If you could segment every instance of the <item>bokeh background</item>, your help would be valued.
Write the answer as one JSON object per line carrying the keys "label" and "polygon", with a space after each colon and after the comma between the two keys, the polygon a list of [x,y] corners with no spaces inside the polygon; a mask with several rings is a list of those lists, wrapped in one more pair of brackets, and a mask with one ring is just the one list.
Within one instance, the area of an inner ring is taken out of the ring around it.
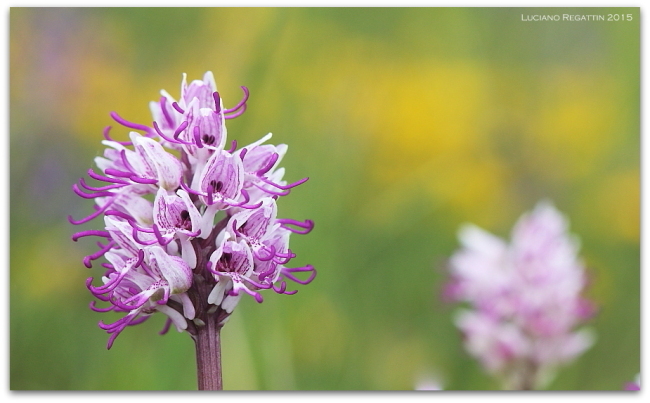
{"label": "bokeh background", "polygon": [[[310,180],[279,201],[280,216],[315,220],[316,228],[310,235],[291,238],[297,264],[313,263],[319,271],[316,280],[293,296],[266,294],[264,304],[245,297],[222,332],[225,389],[410,390],[422,379],[436,378],[445,389],[496,389],[500,387],[464,351],[452,318],[455,309],[439,296],[446,279],[445,260],[458,246],[456,231],[461,223],[472,222],[505,238],[518,217],[546,197],[570,217],[572,232],[579,235],[591,282],[587,295],[601,307],[598,316],[587,324],[597,333],[597,343],[574,363],[561,370],[549,389],[618,390],[640,371],[639,109],[640,105],[639,9],[373,8],[12,8],[10,12],[10,389],[137,390],[196,389],[194,347],[187,334],[157,335],[164,322],[162,315],[124,331],[109,352],[105,348],[107,335],[95,325],[118,317],[89,311],[85,278],[102,275],[98,269],[86,270],[80,259],[95,248],[90,240],[73,243],[66,215],[81,217],[90,213],[92,203],[75,196],[69,189],[103,150],[101,129],[112,124],[110,110],[135,122],[150,123],[148,104],[163,88],[178,98],[183,71],[191,81],[212,70],[227,107],[241,99],[240,84],[251,88],[248,111],[228,124],[228,137],[246,145],[273,131],[273,142],[291,145],[284,161],[288,181],[310,176]],[[633,22],[521,22],[521,14],[557,14],[632,14]],[[127,130],[114,129],[114,137],[126,138]]]}

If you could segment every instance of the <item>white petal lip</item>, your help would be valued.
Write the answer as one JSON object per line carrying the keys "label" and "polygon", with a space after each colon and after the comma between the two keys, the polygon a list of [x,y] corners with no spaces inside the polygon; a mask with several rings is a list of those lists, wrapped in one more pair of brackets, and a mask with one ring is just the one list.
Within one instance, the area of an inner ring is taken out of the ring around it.
{"label": "white petal lip", "polygon": [[231,285],[230,289],[232,289],[232,280],[227,277],[220,277],[218,281],[209,295],[207,300],[209,304],[220,305],[223,300],[225,292],[230,290],[226,287],[230,284]]}
{"label": "white petal lip", "polygon": [[182,293],[188,290],[192,283],[192,271],[186,263],[181,258],[168,255],[160,246],[153,246],[147,250],[155,259],[156,265],[164,279],[168,282],[171,293],[176,294]]}
{"label": "white petal lip", "polygon": [[197,261],[196,254],[195,250],[190,240],[187,236],[183,234],[179,234],[179,239],[181,244],[182,258],[192,270],[196,268]]}
{"label": "white petal lip", "polygon": [[211,206],[207,206],[199,222],[198,228],[202,231],[198,237],[206,239],[212,231],[213,227],[214,216],[218,213],[219,209],[217,203]]}
{"label": "white petal lip", "polygon": [[232,313],[234,309],[238,303],[242,295],[241,293],[235,296],[230,295],[226,295],[226,296],[221,304],[222,309],[223,309],[228,313]]}
{"label": "white petal lip", "polygon": [[180,313],[167,305],[157,305],[155,309],[167,315],[172,321],[175,326],[180,333],[187,328],[187,322],[184,316]]}
{"label": "white petal lip", "polygon": [[191,320],[194,319],[195,315],[195,309],[193,304],[187,293],[181,293],[183,294],[179,294],[179,298],[181,299],[183,307],[183,313],[186,318]]}

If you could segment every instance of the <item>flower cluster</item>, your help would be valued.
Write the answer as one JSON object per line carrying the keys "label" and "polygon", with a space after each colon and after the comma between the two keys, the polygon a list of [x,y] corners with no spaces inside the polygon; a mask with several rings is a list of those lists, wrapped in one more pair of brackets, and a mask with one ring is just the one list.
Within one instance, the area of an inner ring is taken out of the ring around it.
{"label": "flower cluster", "polygon": [[105,230],[85,230],[72,235],[75,242],[82,237],[94,236],[104,239],[97,243],[99,250],[83,259],[85,266],[91,268],[93,261],[103,257],[107,260],[101,285],[93,285],[93,278],[87,279],[87,287],[95,297],[109,305],[103,309],[91,303],[92,310],[126,312],[125,316],[112,324],[98,323],[110,335],[108,349],[124,327],[142,322],[157,310],[169,316],[163,334],[173,323],[180,332],[204,324],[200,314],[216,315],[220,327],[236,306],[243,292],[262,302],[261,290],[270,289],[283,294],[295,294],[296,290],[288,291],[286,279],[307,285],[317,274],[311,265],[294,268],[286,267],[290,260],[296,256],[288,246],[291,232],[305,234],[313,229],[313,222],[277,218],[277,199],[290,193],[291,189],[305,182],[306,178],[290,184],[283,180],[284,168],[277,167],[287,150],[287,146],[265,144],[271,133],[254,143],[238,149],[235,140],[227,147],[225,121],[240,116],[245,110],[249,92],[243,86],[244,98],[232,108],[226,109],[217,90],[212,73],[208,71],[203,78],[188,84],[184,75],[178,102],[163,90],[159,101],[149,103],[154,120],[150,126],[129,122],[112,111],[111,116],[117,123],[131,130],[129,142],[113,140],[109,135],[110,127],[105,128],[103,144],[109,147],[94,161],[101,172],[88,170],[89,177],[101,183],[92,187],[82,178],[72,188],[77,195],[95,201],[95,212],[80,220],[68,218],[72,224],[83,224],[97,217],[103,217]]}
{"label": "flower cluster", "polygon": [[465,337],[465,345],[469,353],[479,359],[487,371],[502,378],[506,388],[517,389],[539,388],[549,381],[555,368],[574,359],[593,344],[593,335],[586,330],[575,331],[575,327],[594,313],[594,306],[580,295],[586,283],[584,267],[577,256],[579,246],[577,240],[567,234],[568,225],[566,220],[549,202],[540,202],[532,212],[523,216],[514,227],[510,244],[472,225],[466,225],[460,230],[459,237],[463,247],[450,258],[451,281],[447,286],[446,294],[454,300],[469,303],[472,309],[459,312],[455,321]]}

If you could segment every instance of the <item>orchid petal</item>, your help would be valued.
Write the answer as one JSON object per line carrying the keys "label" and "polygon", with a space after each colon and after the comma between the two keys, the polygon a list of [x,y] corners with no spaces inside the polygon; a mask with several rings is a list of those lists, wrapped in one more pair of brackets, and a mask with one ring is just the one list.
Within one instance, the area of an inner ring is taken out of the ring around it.
{"label": "orchid petal", "polygon": [[174,294],[182,293],[188,290],[192,283],[192,271],[188,265],[181,258],[174,256],[169,256],[160,246],[154,246],[149,249],[149,253],[152,255],[154,264],[168,283],[171,291]]}
{"label": "orchid petal", "polygon": [[180,313],[167,305],[160,305],[155,308],[169,317],[179,333],[187,329],[187,322],[184,316]]}
{"label": "orchid petal", "polygon": [[134,132],[131,132],[131,138],[138,154],[142,157],[150,171],[145,174],[152,175],[158,179],[160,187],[168,191],[175,191],[179,186],[182,175],[182,165],[173,155],[165,151],[161,144],[150,138],[144,137]]}

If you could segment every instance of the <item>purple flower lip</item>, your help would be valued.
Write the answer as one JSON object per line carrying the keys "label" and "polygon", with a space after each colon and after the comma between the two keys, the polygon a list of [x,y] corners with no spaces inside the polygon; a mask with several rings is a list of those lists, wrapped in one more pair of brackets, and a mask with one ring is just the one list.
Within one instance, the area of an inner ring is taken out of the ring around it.
{"label": "purple flower lip", "polygon": [[110,130],[113,128],[110,126],[106,126],[103,132],[104,138],[109,141],[111,141],[117,143],[121,145],[132,145],[132,143],[130,142],[123,142],[117,141],[111,138],[110,135]]}
{"label": "purple flower lip", "polygon": [[152,135],[151,130],[148,126],[140,124],[133,123],[126,120],[120,117],[116,112],[112,111],[111,113],[110,111],[110,116],[118,123],[125,127],[137,130],[143,131],[147,134]]}
{"label": "purple flower lip", "polygon": [[84,178],[80,178],[79,181],[79,185],[85,189],[91,191],[105,191],[114,189],[125,186],[128,183],[123,183],[111,185],[109,185],[101,187],[93,187],[86,184]]}
{"label": "purple flower lip", "polygon": [[[237,147],[237,142],[236,140],[232,140],[231,147],[227,152],[231,154],[233,154],[235,151]],[[240,155],[240,159],[242,159],[242,161],[245,154],[246,150],[245,148],[243,149],[242,149]],[[242,152],[244,155],[241,154]]]}
{"label": "purple flower lip", "polygon": [[[224,110],[224,113],[230,113],[235,112],[241,108],[246,107],[246,103],[249,97],[249,91],[247,87],[243,86],[241,86],[242,91],[243,90],[244,94],[244,98],[236,105],[232,108]],[[219,108],[219,102],[217,102],[218,94],[219,93],[215,92],[215,103],[217,108]],[[217,112],[219,112],[218,109]]]}
{"label": "purple flower lip", "polygon": [[[75,225],[85,224],[99,217],[103,219],[104,229],[79,231],[72,235],[73,242],[88,237],[106,238],[96,243],[97,249],[83,258],[83,265],[92,269],[93,263],[103,258],[101,284],[93,284],[93,276],[87,279],[86,286],[92,295],[105,306],[89,305],[92,311],[122,313],[123,317],[111,323],[99,322],[99,327],[109,334],[108,349],[126,327],[142,323],[158,311],[168,317],[161,334],[167,333],[172,324],[180,331],[197,333],[197,327],[209,320],[203,313],[218,314],[218,326],[222,325],[245,293],[262,303],[264,289],[291,296],[298,290],[286,290],[289,280],[301,285],[309,284],[317,274],[312,265],[292,268],[285,267],[297,255],[289,247],[289,235],[310,233],[315,224],[310,220],[277,219],[277,201],[309,178],[290,183],[283,180],[284,168],[277,167],[287,150],[287,145],[262,144],[272,137],[270,133],[258,141],[238,149],[237,140],[227,141],[226,121],[240,116],[246,111],[250,93],[248,87],[242,86],[243,96],[232,108],[225,108],[210,72],[188,84],[184,75],[178,102],[163,90],[158,101],[149,103],[153,118],[150,126],[129,121],[114,111],[109,116],[120,126],[129,129],[130,141],[116,141],[110,135],[111,125],[103,129],[105,151],[94,160],[99,170],[88,169],[87,175],[98,183],[87,183],[84,177],[72,186],[72,191],[80,197],[94,202],[94,212],[78,220],[68,215],[68,221]],[[215,223],[215,217],[220,213],[226,217]]]}
{"label": "purple flower lip", "polygon": [[112,204],[113,200],[112,198],[111,200],[105,203],[102,207],[98,208],[95,212],[88,216],[80,220],[74,220],[71,215],[68,216],[68,220],[71,224],[78,225],[88,222],[97,217],[106,211],[107,208]]}
{"label": "purple flower lip", "polygon": [[[316,272],[315,268],[311,265],[306,265],[306,266],[294,268],[285,268],[282,273],[286,277],[297,283],[305,285],[313,281],[316,276]],[[307,280],[301,280],[294,276],[293,273],[301,273],[303,272],[307,272],[311,273]]]}
{"label": "purple flower lip", "polygon": [[92,230],[86,230],[88,231],[84,231],[76,233],[72,236],[72,240],[75,241],[82,237],[91,236],[97,236],[101,237],[110,238],[110,234],[106,231]]}
{"label": "purple flower lip", "polygon": [[193,142],[186,142],[179,139],[178,138],[181,132],[187,127],[188,123],[184,122],[176,129],[172,138],[166,136],[160,129],[156,121],[152,123],[154,129],[159,136],[170,143],[174,143],[188,145],[193,145]]}
{"label": "purple flower lip", "polygon": [[[130,183],[125,181],[100,175],[95,173],[92,169],[88,169],[88,175],[92,178],[97,180],[111,183],[115,183],[124,185],[128,185]],[[83,179],[82,177],[80,180]]]}
{"label": "purple flower lip", "polygon": [[[305,222],[302,222],[290,219],[279,219],[275,221],[280,223],[285,228],[295,233],[302,234],[306,234],[312,231],[314,227],[314,222],[311,220],[305,220]],[[299,230],[286,226],[291,225],[298,227],[303,229]]]}
{"label": "purple flower lip", "polygon": [[101,249],[93,254],[86,256],[83,261],[84,265],[88,268],[92,268],[92,264],[91,261],[99,259],[101,257],[112,248],[115,246],[115,242],[111,240],[111,241],[106,244],[107,245],[102,245],[101,243],[97,243],[100,248]]}
{"label": "purple flower lip", "polygon": [[[172,105],[173,108],[177,111],[182,114],[185,114],[185,111],[179,106],[177,102],[173,102]],[[168,115],[167,116],[168,118]]]}

